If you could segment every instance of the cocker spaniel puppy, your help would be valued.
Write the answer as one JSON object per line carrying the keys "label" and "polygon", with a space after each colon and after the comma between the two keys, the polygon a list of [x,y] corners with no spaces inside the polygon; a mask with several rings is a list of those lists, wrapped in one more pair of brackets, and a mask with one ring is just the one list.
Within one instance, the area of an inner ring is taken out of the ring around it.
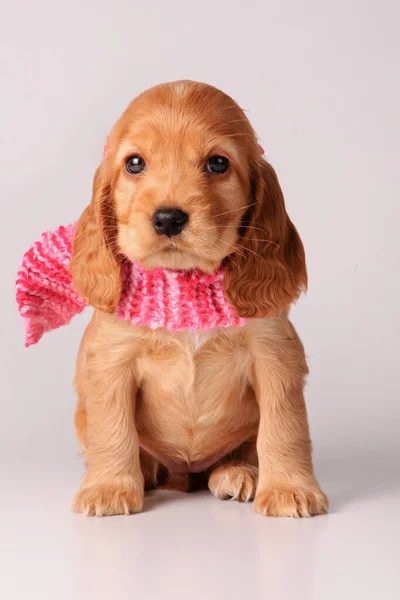
{"label": "cocker spaniel puppy", "polygon": [[[80,346],[75,381],[79,399],[75,419],[78,438],[86,456],[87,469],[74,502],[74,510],[90,515],[113,515],[133,513],[142,510],[145,489],[164,487],[188,491],[205,484],[218,499],[254,500],[256,512],[269,516],[301,517],[326,513],[329,504],[314,475],[303,387],[307,369],[303,347],[288,317],[289,307],[307,285],[304,249],[299,234],[286,213],[283,195],[273,168],[262,158],[255,134],[245,114],[229,96],[211,86],[186,80],[154,87],[133,100],[110,133],[104,157],[95,175],[92,200],[77,224],[70,269],[76,289],[96,309]],[[212,274],[221,269],[224,292],[241,323],[228,327],[212,327],[202,330],[138,327],[116,317],[115,310],[122,292],[122,271],[131,260],[148,271],[162,268],[184,272]]]}

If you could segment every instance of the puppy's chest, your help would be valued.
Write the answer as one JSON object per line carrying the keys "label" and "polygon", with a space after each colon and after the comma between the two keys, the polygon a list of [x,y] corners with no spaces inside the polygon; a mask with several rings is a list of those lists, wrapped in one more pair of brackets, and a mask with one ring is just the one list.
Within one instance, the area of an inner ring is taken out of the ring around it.
{"label": "puppy's chest", "polygon": [[188,335],[188,345],[190,349],[191,347],[192,353],[192,360],[194,360],[194,357],[197,351],[199,351],[202,346],[209,340],[211,335],[210,331],[195,331],[193,332],[188,332],[187,337]]}
{"label": "puppy's chest", "polygon": [[153,394],[162,393],[166,396],[173,396],[173,402],[183,401],[187,404],[195,402],[199,404],[217,392],[220,397],[228,393],[233,381],[243,379],[244,373],[243,349],[236,343],[234,333],[224,332],[221,336],[218,331],[212,330],[203,332],[181,332],[167,337],[152,350],[148,352],[142,361],[144,388],[150,401]]}
{"label": "puppy's chest", "polygon": [[159,338],[153,348],[143,357],[139,399],[136,408],[136,424],[142,446],[165,464],[170,460],[177,462],[191,463],[216,455],[240,444],[253,430],[258,419],[258,408],[251,390],[249,376],[251,361],[250,352],[241,335],[233,330],[215,330],[203,333],[181,333]]}
{"label": "puppy's chest", "polygon": [[201,370],[212,363],[213,350],[209,347],[206,356],[204,350],[212,334],[208,331],[200,332],[186,332],[170,336],[154,349],[150,349],[143,358],[142,362],[144,379],[147,387],[162,389],[166,392],[173,391],[177,393],[186,395],[190,390],[194,389],[196,380]]}

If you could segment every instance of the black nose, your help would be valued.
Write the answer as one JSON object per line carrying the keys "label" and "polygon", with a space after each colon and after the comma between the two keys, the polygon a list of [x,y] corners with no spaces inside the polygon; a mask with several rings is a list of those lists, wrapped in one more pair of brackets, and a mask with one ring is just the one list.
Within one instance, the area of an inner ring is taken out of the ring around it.
{"label": "black nose", "polygon": [[188,215],[180,209],[174,209],[165,208],[156,211],[153,215],[152,220],[156,233],[162,235],[166,235],[170,237],[180,234],[188,221]]}

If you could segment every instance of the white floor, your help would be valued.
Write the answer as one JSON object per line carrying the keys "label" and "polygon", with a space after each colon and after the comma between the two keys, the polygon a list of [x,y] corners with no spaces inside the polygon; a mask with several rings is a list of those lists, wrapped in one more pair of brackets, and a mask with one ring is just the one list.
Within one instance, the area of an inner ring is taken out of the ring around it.
{"label": "white floor", "polygon": [[172,492],[154,492],[147,496],[144,513],[130,517],[90,518],[72,514],[69,507],[81,470],[79,459],[53,466],[43,457],[18,461],[19,466],[3,473],[1,499],[1,560],[0,597],[6,600],[68,600],[83,599],[110,600],[170,598],[176,600],[260,598],[275,600],[381,599],[392,600],[400,598],[400,482],[397,462],[389,465],[386,458],[364,456],[352,459],[318,459],[317,468],[321,483],[331,499],[331,513],[327,516],[304,520],[264,518],[253,513],[253,505],[219,501],[206,492],[186,495]]}

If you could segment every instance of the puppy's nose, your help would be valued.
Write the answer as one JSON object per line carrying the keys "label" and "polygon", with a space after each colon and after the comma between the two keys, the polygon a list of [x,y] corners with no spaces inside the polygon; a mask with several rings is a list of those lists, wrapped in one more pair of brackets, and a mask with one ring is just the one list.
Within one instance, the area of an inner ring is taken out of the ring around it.
{"label": "puppy's nose", "polygon": [[188,221],[188,214],[179,209],[174,209],[165,208],[156,211],[152,216],[152,220],[156,233],[162,235],[166,235],[170,237],[180,234]]}

